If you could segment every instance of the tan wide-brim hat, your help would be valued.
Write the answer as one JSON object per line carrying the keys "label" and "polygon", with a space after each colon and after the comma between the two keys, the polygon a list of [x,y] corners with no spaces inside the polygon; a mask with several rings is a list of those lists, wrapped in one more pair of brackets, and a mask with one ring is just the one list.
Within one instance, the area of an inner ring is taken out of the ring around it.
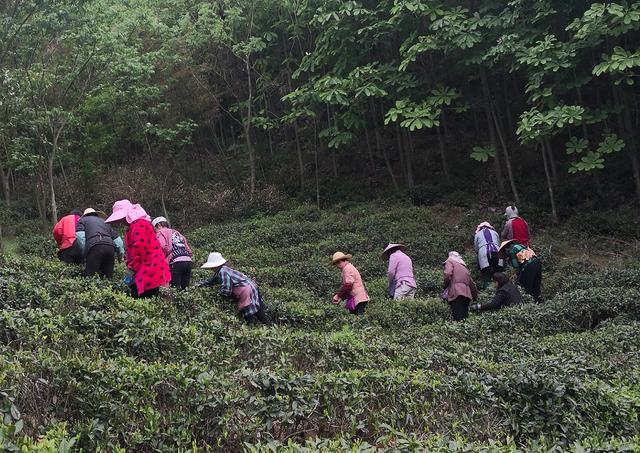
{"label": "tan wide-brim hat", "polygon": [[97,213],[95,209],[93,208],[86,208],[83,213],[83,216],[93,215],[97,215]]}
{"label": "tan wide-brim hat", "polygon": [[354,257],[350,254],[345,254],[342,252],[335,252],[332,257],[331,264],[334,265],[339,262],[343,260],[352,261],[350,260]]}
{"label": "tan wide-brim hat", "polygon": [[406,246],[404,244],[398,243],[391,243],[387,245],[383,251],[381,257],[386,258],[387,253],[388,253],[394,250],[400,250],[404,252],[406,250]]}
{"label": "tan wide-brim hat", "polygon": [[518,241],[514,239],[512,239],[510,240],[504,241],[502,242],[498,251],[498,255],[502,258],[504,258],[506,254],[505,249],[509,244],[515,243]]}

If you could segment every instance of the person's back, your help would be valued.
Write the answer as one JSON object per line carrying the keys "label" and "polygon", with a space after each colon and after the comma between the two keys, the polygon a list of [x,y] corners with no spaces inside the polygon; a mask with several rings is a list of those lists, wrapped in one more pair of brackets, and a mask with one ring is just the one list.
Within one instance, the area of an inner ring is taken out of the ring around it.
{"label": "person's back", "polygon": [[52,233],[58,248],[58,258],[62,261],[69,264],[80,264],[83,260],[83,253],[76,239],[76,227],[80,217],[79,212],[72,211],[72,213],[61,218],[54,227]]}
{"label": "person's back", "polygon": [[115,247],[113,240],[117,237],[117,235],[111,226],[106,223],[102,218],[96,215],[85,215],[80,220],[78,224],[78,231],[85,231],[86,250],[87,254],[95,245],[106,245]]}
{"label": "person's back", "polygon": [[478,303],[470,308],[480,311],[491,311],[498,310],[505,307],[522,304],[523,300],[519,290],[516,285],[512,282],[506,274],[502,272],[496,272],[492,278],[496,287],[496,292],[492,300],[484,305]]}
{"label": "person's back", "polygon": [[390,262],[389,267],[394,269],[395,273],[394,277],[397,280],[407,279],[413,281],[414,279],[413,266],[411,258],[407,254],[400,250],[398,250],[390,255]]}
{"label": "person's back", "polygon": [[496,294],[500,294],[500,298],[502,302],[501,307],[513,306],[514,305],[522,304],[523,300],[520,292],[516,285],[513,282],[509,281],[496,290]]}
{"label": "person's back", "polygon": [[356,267],[352,263],[348,262],[342,269],[343,282],[351,283],[352,285],[351,293],[355,300],[355,304],[368,301],[369,297],[360,274]]}
{"label": "person's back", "polygon": [[463,296],[472,299],[471,280],[470,272],[466,266],[458,262],[449,260],[445,264],[445,278],[448,282],[449,294],[449,300],[452,300],[459,296]]}
{"label": "person's back", "polygon": [[510,220],[511,224],[512,237],[509,239],[514,239],[516,240],[528,248],[530,245],[529,228],[527,223],[522,217],[518,217]]}
{"label": "person's back", "polygon": [[77,225],[77,232],[84,232],[85,238],[85,255],[86,259],[85,272],[86,276],[91,277],[97,273],[102,277],[111,278],[113,275],[117,245],[113,242],[118,236],[110,225],[92,208],[87,208]]}
{"label": "person's back", "polygon": [[530,232],[528,224],[523,218],[519,216],[517,207],[513,206],[508,206],[505,211],[505,216],[507,219],[501,234],[503,240],[516,240],[527,247],[530,247]]}

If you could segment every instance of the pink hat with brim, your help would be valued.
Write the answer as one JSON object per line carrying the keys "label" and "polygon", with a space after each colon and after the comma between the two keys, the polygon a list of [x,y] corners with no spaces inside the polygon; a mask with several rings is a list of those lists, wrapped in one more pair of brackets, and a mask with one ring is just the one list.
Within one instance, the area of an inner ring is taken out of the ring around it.
{"label": "pink hat with brim", "polygon": [[129,211],[133,205],[130,201],[125,199],[126,200],[120,200],[115,202],[112,207],[112,213],[106,220],[107,223],[109,223],[125,219]]}
{"label": "pink hat with brim", "polygon": [[107,218],[106,222],[109,223],[124,220],[129,224],[141,218],[145,218],[150,220],[150,218],[140,204],[133,204],[128,200],[120,200],[115,202],[112,208],[112,214]]}

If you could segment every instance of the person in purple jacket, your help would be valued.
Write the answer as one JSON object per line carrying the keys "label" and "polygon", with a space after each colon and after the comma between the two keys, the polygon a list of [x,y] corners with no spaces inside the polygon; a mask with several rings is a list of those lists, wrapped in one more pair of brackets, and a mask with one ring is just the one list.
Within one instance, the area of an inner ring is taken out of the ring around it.
{"label": "person in purple jacket", "polygon": [[389,282],[388,292],[389,296],[395,300],[408,299],[414,299],[417,288],[416,282],[414,277],[412,259],[405,253],[406,247],[402,244],[397,244],[391,243],[383,250],[383,257],[388,260],[388,269],[387,274]]}

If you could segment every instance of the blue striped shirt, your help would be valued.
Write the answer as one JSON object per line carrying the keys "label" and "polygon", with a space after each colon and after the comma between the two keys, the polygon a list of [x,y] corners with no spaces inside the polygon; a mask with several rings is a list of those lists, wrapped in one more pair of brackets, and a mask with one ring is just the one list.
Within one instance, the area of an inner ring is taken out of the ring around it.
{"label": "blue striped shirt", "polygon": [[250,305],[242,309],[242,316],[247,317],[257,313],[263,302],[262,297],[255,282],[244,274],[225,265],[211,277],[202,283],[202,286],[212,286],[215,284],[220,284],[219,294],[226,297],[233,297],[233,287],[250,286],[251,290]]}

